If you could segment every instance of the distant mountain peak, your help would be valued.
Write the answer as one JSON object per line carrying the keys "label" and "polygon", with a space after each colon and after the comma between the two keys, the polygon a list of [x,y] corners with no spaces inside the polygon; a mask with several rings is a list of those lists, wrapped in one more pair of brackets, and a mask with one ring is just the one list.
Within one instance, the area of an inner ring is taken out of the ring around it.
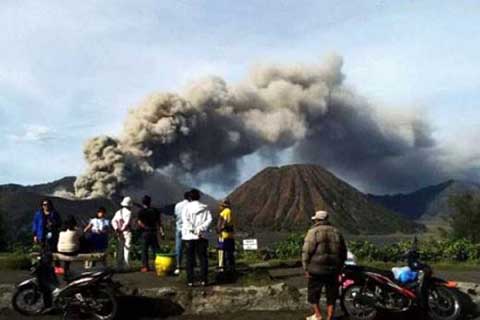
{"label": "distant mountain peak", "polygon": [[393,233],[398,231],[409,232],[414,231],[418,226],[407,221],[380,206],[370,202],[363,194],[322,167],[317,165],[304,165],[296,164],[279,167],[268,167],[261,171],[249,180],[240,186],[228,196],[241,223],[240,225],[255,229],[280,230],[304,230],[311,225],[311,217],[318,209],[325,209],[332,213],[331,222],[349,233]]}

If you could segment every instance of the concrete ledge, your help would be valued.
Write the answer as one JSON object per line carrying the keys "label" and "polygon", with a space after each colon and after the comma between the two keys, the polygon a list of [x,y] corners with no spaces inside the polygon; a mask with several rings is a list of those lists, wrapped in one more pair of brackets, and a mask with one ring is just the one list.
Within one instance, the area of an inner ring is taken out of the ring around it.
{"label": "concrete ledge", "polygon": [[[106,253],[82,253],[72,256],[59,253],[52,253],[53,260],[58,261],[68,261],[72,262],[77,261],[87,261],[85,260],[94,261],[102,261],[106,260],[107,256]],[[41,255],[38,253],[32,253],[31,255],[32,259],[39,257]]]}

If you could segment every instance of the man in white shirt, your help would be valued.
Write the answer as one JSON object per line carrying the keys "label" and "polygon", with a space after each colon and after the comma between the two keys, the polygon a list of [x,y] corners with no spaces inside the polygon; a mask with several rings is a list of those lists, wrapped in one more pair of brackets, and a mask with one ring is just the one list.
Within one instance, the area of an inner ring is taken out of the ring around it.
{"label": "man in white shirt", "polygon": [[207,237],[208,229],[212,221],[212,216],[207,206],[199,201],[200,197],[200,191],[196,189],[192,189],[189,193],[191,201],[185,206],[182,215],[182,239],[185,245],[187,258],[186,268],[187,274],[187,286],[192,287],[194,279],[194,270],[195,254],[198,257],[200,266],[201,285],[204,286],[207,284],[208,276],[208,241]]}
{"label": "man in white shirt", "polygon": [[125,197],[121,203],[121,208],[115,214],[111,222],[113,228],[116,232],[118,240],[117,249],[117,267],[120,269],[129,267],[129,257],[131,245],[132,236],[131,229],[131,219],[132,213],[131,209],[133,202],[130,197]]}
{"label": "man in white shirt", "polygon": [[189,192],[185,192],[184,196],[184,200],[176,204],[174,209],[174,213],[176,221],[175,246],[176,258],[176,269],[174,272],[175,275],[179,275],[180,273],[182,258],[183,253],[182,236],[182,221],[183,211],[185,210],[186,206],[190,201],[190,197]]}

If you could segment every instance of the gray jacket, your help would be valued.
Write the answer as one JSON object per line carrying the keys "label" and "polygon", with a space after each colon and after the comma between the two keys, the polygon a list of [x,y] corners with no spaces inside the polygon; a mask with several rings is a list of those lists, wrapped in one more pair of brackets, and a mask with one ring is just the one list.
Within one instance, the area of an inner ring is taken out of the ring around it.
{"label": "gray jacket", "polygon": [[314,275],[331,274],[338,273],[343,266],[347,256],[347,251],[345,241],[340,232],[326,221],[319,221],[309,230],[305,238],[302,253],[302,263],[304,270]]}

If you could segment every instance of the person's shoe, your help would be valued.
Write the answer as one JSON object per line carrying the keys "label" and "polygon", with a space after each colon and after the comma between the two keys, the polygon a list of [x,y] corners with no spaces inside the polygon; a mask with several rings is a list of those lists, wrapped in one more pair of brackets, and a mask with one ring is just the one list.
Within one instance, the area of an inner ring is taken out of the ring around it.
{"label": "person's shoe", "polygon": [[149,269],[146,267],[142,267],[140,270],[140,272],[144,273],[149,272]]}
{"label": "person's shoe", "polygon": [[176,276],[180,275],[180,269],[178,268],[174,270],[174,275]]}
{"label": "person's shoe", "polygon": [[199,284],[203,287],[206,287],[207,285],[208,284],[204,281],[203,281]]}
{"label": "person's shoe", "polygon": [[54,270],[55,274],[58,275],[64,275],[65,271],[64,272],[64,268],[60,267],[55,267]]}
{"label": "person's shoe", "polygon": [[189,282],[188,284],[187,282],[187,287],[191,287],[189,288],[193,287],[193,283]]}
{"label": "person's shoe", "polygon": [[305,318],[307,319],[305,320],[318,320],[322,318],[317,317],[316,314],[314,314]]}

